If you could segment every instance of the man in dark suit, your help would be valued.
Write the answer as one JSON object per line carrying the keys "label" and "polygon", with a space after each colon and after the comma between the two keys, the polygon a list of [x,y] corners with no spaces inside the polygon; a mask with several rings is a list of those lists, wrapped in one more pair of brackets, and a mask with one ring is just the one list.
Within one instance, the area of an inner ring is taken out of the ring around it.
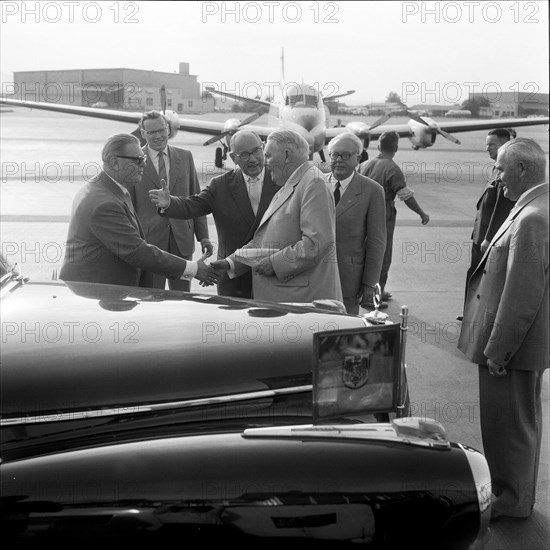
{"label": "man in dark suit", "polygon": [[493,498],[493,519],[526,518],[531,514],[535,501],[543,425],[541,400],[544,370],[549,367],[549,195],[545,153],[535,141],[523,137],[506,142],[499,150],[496,162],[499,182],[507,199],[517,202],[492,239],[468,282],[468,289],[458,347],[470,361],[478,365],[480,410],[480,421],[484,453],[491,471]]}
{"label": "man in dark suit", "polygon": [[173,279],[190,279],[194,278],[211,285],[218,280],[215,274],[201,259],[197,262],[189,261],[170,254],[146,242],[127,189],[140,182],[146,161],[137,138],[129,134],[118,134],[109,138],[102,151],[103,171],[93,180],[82,187],[75,197],[69,225],[65,255],[60,274],[61,280],[137,286],[143,269]]}
{"label": "man in dark suit", "polygon": [[[217,253],[218,259],[223,259],[248,242],[252,237],[270,201],[279,188],[273,182],[269,173],[264,167],[264,157],[261,139],[254,133],[243,129],[233,134],[230,145],[231,156],[236,168],[212,179],[208,187],[198,194],[187,197],[171,195],[169,190],[160,191],[155,189],[150,192],[151,201],[164,211],[160,215],[184,219],[212,214],[216,225],[219,243]],[[218,295],[252,298],[252,277],[250,271],[231,280],[225,273],[218,284]]]}
{"label": "man in dark suit", "polygon": [[349,314],[358,315],[360,306],[373,310],[373,294],[375,285],[379,282],[382,263],[386,246],[386,227],[385,196],[383,187],[375,181],[359,174],[356,170],[363,147],[361,140],[351,133],[346,132],[338,135],[330,141],[328,148],[331,165],[331,173],[324,176],[329,188],[334,194],[336,205],[336,251],[344,304]]}
{"label": "man in dark suit", "polygon": [[[211,255],[214,248],[210,242],[206,217],[202,216],[187,220],[164,219],[158,216],[157,211],[149,199],[149,189],[161,189],[161,181],[165,180],[171,193],[182,197],[201,192],[191,152],[168,145],[169,125],[161,113],[157,111],[150,111],[143,114],[140,123],[141,133],[146,142],[143,151],[148,159],[140,182],[129,190],[139,219],[144,231],[147,242],[184,259],[191,260],[195,249],[194,239],[201,243],[202,252]],[[140,286],[165,289],[166,278],[158,274],[144,273]],[[190,291],[190,281],[168,279],[169,289]]]}
{"label": "man in dark suit", "polygon": [[[476,213],[472,235],[471,261],[466,277],[466,286],[465,295],[467,292],[467,283],[497,230],[507,217],[515,202],[506,198],[503,193],[502,187],[497,184],[497,170],[493,167],[489,180],[476,204]],[[489,131],[486,140],[486,149],[492,161],[496,160],[499,148],[511,138],[509,130],[505,129],[494,129]]]}

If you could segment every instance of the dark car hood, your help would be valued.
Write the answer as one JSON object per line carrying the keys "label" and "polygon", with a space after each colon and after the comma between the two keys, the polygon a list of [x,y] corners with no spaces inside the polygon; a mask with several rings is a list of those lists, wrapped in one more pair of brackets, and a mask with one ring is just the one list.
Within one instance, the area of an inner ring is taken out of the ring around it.
{"label": "dark car hood", "polygon": [[362,318],[328,312],[321,313],[315,308],[240,300],[210,295],[83,283],[48,282],[24,284],[4,294],[2,302],[2,418],[106,407],[130,406],[147,403],[200,398],[311,383],[313,332],[364,326]]}

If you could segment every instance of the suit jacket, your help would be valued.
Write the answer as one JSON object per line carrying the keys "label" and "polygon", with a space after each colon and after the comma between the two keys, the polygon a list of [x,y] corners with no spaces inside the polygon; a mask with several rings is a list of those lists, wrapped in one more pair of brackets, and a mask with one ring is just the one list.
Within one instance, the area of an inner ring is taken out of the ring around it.
{"label": "suit jacket", "polygon": [[[332,299],[343,301],[336,257],[335,226],[335,209],[332,194],[328,189],[320,171],[308,161],[297,168],[273,198],[261,220],[252,240],[243,248],[274,248],[279,250],[270,257],[276,276],[263,276],[253,271],[253,299],[284,302],[310,302],[317,299]],[[250,268],[244,264],[238,262],[232,254],[237,276]]]}
{"label": "suit jacket", "polygon": [[473,362],[485,365],[488,358],[511,369],[538,371],[548,368],[549,308],[548,280],[549,254],[548,232],[549,228],[548,184],[544,184],[521,197],[493,238],[480,263],[469,280],[465,307],[458,347]]}
{"label": "suit jacket", "polygon": [[78,281],[137,286],[140,278],[141,270],[155,272],[170,278],[180,278],[185,268],[187,261],[163,251],[145,241],[143,231],[129,199],[125,199],[122,190],[102,171],[98,176],[87,184],[75,195],[68,232],[66,251],[60,274],[61,280]]}
{"label": "suit jacket", "polygon": [[[208,186],[198,194],[187,197],[182,196],[172,197],[170,205],[161,216],[186,219],[212,214],[215,222],[218,237],[217,254],[218,259],[224,259],[249,241],[253,236],[265,211],[279,188],[272,180],[268,170],[265,170],[260,203],[255,216],[249,198],[244,175],[239,167],[212,179]],[[218,285],[218,294],[227,295],[251,298],[252,294],[252,280],[249,273],[235,279],[229,279],[226,275]]]}
{"label": "suit jacket", "polygon": [[[379,281],[380,273],[386,245],[386,229],[385,196],[383,187],[375,181],[356,172],[336,207],[336,247],[339,273],[343,295],[350,298],[359,296],[362,284],[374,286]],[[325,179],[331,192],[334,178],[331,174],[326,174]]]}
{"label": "suit jacket", "polygon": [[479,245],[485,240],[491,241],[495,233],[505,220],[515,203],[504,196],[502,187],[495,181],[496,175],[495,167],[489,181],[486,185],[476,205],[476,216],[474,222],[474,226],[471,237],[474,244]]}
{"label": "suit jacket", "polygon": [[[149,197],[149,189],[161,189],[160,179],[151,159],[148,155],[148,148],[144,146],[143,151],[148,156],[141,182],[129,190],[139,219],[148,243],[153,244],[164,250],[168,250],[169,235],[171,228],[179,250],[183,257],[191,258],[195,249],[195,236],[198,241],[209,236],[206,217],[202,216],[195,219],[164,219],[159,216],[155,207]],[[189,151],[171,146],[167,148],[170,156],[169,185],[170,193],[175,195],[186,196],[199,193],[201,189],[198,180],[192,155]]]}

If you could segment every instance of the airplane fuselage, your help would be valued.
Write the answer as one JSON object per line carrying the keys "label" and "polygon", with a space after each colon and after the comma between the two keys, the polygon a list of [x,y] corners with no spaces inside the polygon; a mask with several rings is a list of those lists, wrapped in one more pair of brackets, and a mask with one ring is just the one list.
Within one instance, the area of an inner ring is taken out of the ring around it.
{"label": "airplane fuselage", "polygon": [[271,106],[268,115],[268,120],[270,125],[295,131],[304,137],[308,142],[311,153],[321,151],[325,144],[327,120],[325,106],[317,88],[306,84],[298,85],[293,84],[285,93],[281,101]]}

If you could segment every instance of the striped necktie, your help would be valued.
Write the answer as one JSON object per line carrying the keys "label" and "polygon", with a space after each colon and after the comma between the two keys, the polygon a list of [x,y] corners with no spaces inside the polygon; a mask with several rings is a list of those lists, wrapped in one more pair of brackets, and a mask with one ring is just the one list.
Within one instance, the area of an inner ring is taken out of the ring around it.
{"label": "striped necktie", "polygon": [[164,153],[163,151],[159,151],[158,155],[159,173],[159,179],[161,180],[165,179],[163,180],[168,184],[166,167],[164,159]]}
{"label": "striped necktie", "polygon": [[337,181],[335,186],[334,193],[334,197],[335,205],[337,205],[340,199],[340,189],[341,185],[339,181]]}

